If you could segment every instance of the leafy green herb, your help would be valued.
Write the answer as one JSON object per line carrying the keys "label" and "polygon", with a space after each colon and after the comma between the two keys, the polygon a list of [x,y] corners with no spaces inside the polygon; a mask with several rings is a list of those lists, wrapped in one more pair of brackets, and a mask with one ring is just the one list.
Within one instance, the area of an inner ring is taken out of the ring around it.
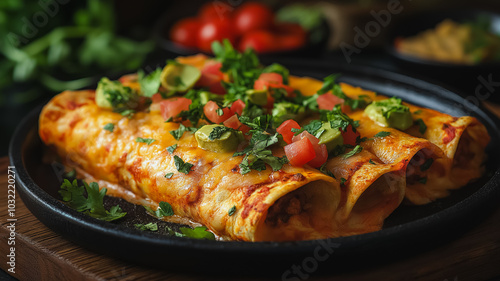
{"label": "leafy green herb", "polygon": [[139,105],[139,96],[136,91],[129,87],[125,86],[119,81],[110,81],[107,77],[103,77],[99,82],[96,91],[96,102],[99,106],[103,107],[111,107],[114,112],[122,113],[127,110],[136,109]]}
{"label": "leafy green herb", "polygon": [[377,165],[371,158],[369,161],[370,164]]}
{"label": "leafy green herb", "polygon": [[420,114],[424,111],[420,110],[416,110],[416,111],[412,113],[414,114]]}
{"label": "leafy green herb", "polygon": [[[58,193],[62,196],[63,201],[67,203],[70,207],[80,212],[82,212],[100,220],[111,221],[121,218],[126,215],[118,205],[111,207],[109,211],[104,208],[103,199],[108,189],[104,188],[100,190],[98,184],[94,182],[87,184],[86,182],[82,182],[84,186],[79,186],[76,179],[71,182],[65,178]],[[87,197],[83,196],[85,191],[87,192]]]}
{"label": "leafy green herb", "polygon": [[179,156],[175,155],[174,156],[174,163],[178,171],[183,173],[188,174],[191,170],[191,169],[194,165],[190,163],[186,162],[183,161]]}
{"label": "leafy green herb", "polygon": [[320,166],[319,171],[331,177],[336,178],[332,172],[326,169],[326,167],[327,163],[325,162],[324,164]]}
{"label": "leafy green herb", "polygon": [[322,126],[322,122],[318,120],[313,120],[308,124],[299,129],[292,128],[291,131],[295,133],[294,135],[297,135],[305,131],[309,132],[311,135],[315,136],[321,128]]}
{"label": "leafy green herb", "polygon": [[356,132],[356,128],[359,127],[359,121],[355,121],[342,112],[341,107],[340,105],[336,105],[332,110],[333,111],[323,112],[321,118],[322,120],[330,122],[330,127],[333,128],[337,128],[343,131],[347,131],[348,126],[351,125],[353,132]]}
{"label": "leafy green herb", "polygon": [[68,179],[72,179],[76,177],[76,170],[74,169],[64,174],[63,177]]}
{"label": "leafy green herb", "polygon": [[175,174],[174,173],[170,173],[172,172],[165,174],[165,176],[164,177],[168,179],[173,178],[171,177]]}
{"label": "leafy green herb", "polygon": [[181,77],[177,76],[175,77],[174,78],[174,85],[177,86],[186,86],[182,80]]}
{"label": "leafy green herb", "polygon": [[425,171],[429,169],[433,163],[434,159],[433,158],[429,158],[420,166],[420,170],[423,171]]}
{"label": "leafy green herb", "polygon": [[210,141],[211,140],[215,140],[220,138],[225,132],[230,131],[233,129],[223,126],[218,126],[213,128],[208,137]]}
{"label": "leafy green herb", "polygon": [[134,227],[140,230],[145,231],[147,230],[152,231],[156,231],[158,230],[158,226],[157,223],[151,223],[153,222],[146,224],[134,224]]}
{"label": "leafy green herb", "polygon": [[358,153],[360,153],[363,149],[363,147],[359,145],[356,145],[351,151],[343,155],[343,159],[346,159],[353,156]]}
{"label": "leafy green herb", "polygon": [[392,113],[402,113],[409,112],[409,107],[406,106],[402,104],[402,100],[398,98],[394,97],[391,97],[391,98],[383,100],[377,101],[374,103],[378,106],[382,108],[382,114],[385,118],[389,119]]}
{"label": "leafy green herb", "polygon": [[234,215],[234,214],[236,211],[236,206],[231,207],[228,211],[228,215],[230,216]]}
{"label": "leafy green herb", "polygon": [[347,180],[345,178],[341,177],[340,182],[341,185],[344,185]]}
{"label": "leafy green herb", "polygon": [[224,111],[220,108],[219,107],[216,111],[216,112],[218,116],[222,116],[224,113]]}
{"label": "leafy green herb", "polygon": [[426,132],[427,128],[427,127],[423,120],[422,119],[418,119],[415,121],[416,123],[419,127],[419,131],[422,135],[423,134]]}
{"label": "leafy green herb", "polygon": [[178,145],[177,144],[173,144],[175,145],[172,145],[168,147],[167,148],[166,150],[171,154],[174,152]]}
{"label": "leafy green herb", "polygon": [[374,135],[374,138],[381,138],[389,136],[392,133],[385,131],[381,131]]}
{"label": "leafy green herb", "polygon": [[145,144],[150,145],[157,140],[150,138],[145,138],[137,137],[135,141],[139,143],[147,143]]}
{"label": "leafy green herb", "polygon": [[159,204],[159,206],[155,213],[157,217],[173,216],[174,214],[174,212],[171,205],[167,202],[161,201]]}
{"label": "leafy green herb", "polygon": [[112,123],[108,123],[102,128],[105,130],[110,131],[108,132],[113,132],[114,128],[114,124]]}
{"label": "leafy green herb", "polygon": [[186,128],[183,124],[179,124],[179,128],[175,130],[169,131],[170,134],[177,140],[179,140],[182,136],[186,130]]}
{"label": "leafy green herb", "polygon": [[324,78],[324,82],[322,88],[316,93],[320,95],[324,94],[330,91],[336,96],[344,100],[344,104],[348,105],[354,110],[360,108],[365,108],[371,101],[368,96],[364,95],[359,96],[359,99],[354,99],[347,96],[342,90],[339,84],[336,83],[336,79],[341,75],[339,74],[332,74]]}
{"label": "leafy green herb", "polygon": [[212,232],[208,231],[206,227],[195,227],[194,229],[187,227],[180,227],[179,229],[182,233],[184,237],[187,237],[197,239],[215,240],[215,236]]}
{"label": "leafy green herb", "polygon": [[143,96],[147,97],[151,97],[158,92],[161,82],[160,78],[162,70],[161,68],[157,68],[156,70],[147,75],[146,76],[143,70],[139,70],[138,73],[138,80],[140,85],[141,91]]}
{"label": "leafy green herb", "polygon": [[136,111],[132,109],[127,109],[129,110],[125,110],[120,113],[121,115],[126,117],[130,119],[131,117],[132,119],[133,115]]}
{"label": "leafy green herb", "polygon": [[251,169],[261,171],[266,169],[266,164],[270,165],[274,172],[275,171],[280,170],[284,164],[288,163],[286,156],[280,157],[273,156],[269,147],[279,142],[278,133],[271,135],[258,130],[254,130],[248,146],[240,152],[236,152],[233,156],[238,156],[245,155],[239,166],[241,174],[245,174],[251,171]]}

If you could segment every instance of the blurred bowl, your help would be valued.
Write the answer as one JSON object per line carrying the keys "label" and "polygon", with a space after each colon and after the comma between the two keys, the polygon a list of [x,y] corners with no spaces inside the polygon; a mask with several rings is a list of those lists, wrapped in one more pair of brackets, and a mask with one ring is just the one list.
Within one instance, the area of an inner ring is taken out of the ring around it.
{"label": "blurred bowl", "polygon": [[[171,28],[177,21],[186,17],[196,16],[195,14],[183,13],[181,9],[169,9],[160,17],[155,26],[154,33],[154,37],[159,47],[172,56],[185,56],[194,55],[200,53],[211,55],[198,49],[183,46],[174,42],[169,39],[169,33]],[[309,33],[309,37],[306,44],[299,48],[274,52],[258,53],[259,57],[264,58],[268,57],[275,59],[291,57],[319,57],[325,50],[329,39],[330,29],[325,19],[324,18],[320,26],[321,32],[326,35],[319,41],[314,43],[311,42],[311,33]]]}
{"label": "blurred bowl", "polygon": [[[400,53],[395,46],[395,40],[398,38],[404,38],[416,35],[423,31],[434,28],[445,19],[449,19],[461,23],[474,20],[479,16],[488,16],[491,20],[492,31],[495,33],[500,33],[500,15],[492,12],[479,10],[457,10],[453,11],[431,11],[417,14],[399,21],[395,24],[393,29],[389,31],[388,38],[385,48],[388,53],[393,57],[398,65],[406,71],[413,72],[417,74],[427,76],[435,80],[438,80],[459,89],[467,95],[475,95],[480,84],[489,89],[489,95],[484,93],[485,89],[481,89],[480,100],[487,100],[500,101],[500,95],[491,90],[483,81],[494,81],[496,75],[500,74],[500,62],[482,62],[475,64],[457,64],[425,59]],[[500,76],[495,80],[500,81]]]}

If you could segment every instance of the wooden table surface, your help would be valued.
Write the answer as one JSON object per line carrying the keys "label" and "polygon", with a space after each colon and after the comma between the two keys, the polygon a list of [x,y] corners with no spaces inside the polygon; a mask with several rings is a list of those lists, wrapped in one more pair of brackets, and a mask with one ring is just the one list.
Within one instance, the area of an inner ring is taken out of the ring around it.
{"label": "wooden table surface", "polygon": [[[8,273],[19,280],[180,280],[184,281],[193,280],[276,280],[271,278],[257,278],[238,276],[226,277],[191,274],[187,272],[171,272],[147,268],[118,260],[92,252],[64,239],[37,220],[24,205],[17,195],[15,209],[15,254],[16,258],[15,273]],[[301,280],[447,280],[451,281],[478,280],[488,280],[495,277],[500,277],[500,207],[485,220],[458,238],[428,251],[400,260],[391,262],[375,268],[362,268],[354,272],[345,272],[328,276],[313,276]],[[0,268],[7,272],[9,268],[7,261],[10,250],[8,239],[11,234],[8,209],[7,174],[8,158],[0,158],[0,222]],[[500,116],[500,106],[489,105],[490,110]]]}

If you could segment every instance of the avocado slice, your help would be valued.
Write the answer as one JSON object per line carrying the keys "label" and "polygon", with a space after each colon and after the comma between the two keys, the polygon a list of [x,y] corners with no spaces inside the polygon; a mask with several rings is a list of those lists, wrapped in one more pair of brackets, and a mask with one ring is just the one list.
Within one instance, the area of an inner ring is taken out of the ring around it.
{"label": "avocado slice", "polygon": [[171,62],[166,65],[163,69],[160,76],[161,84],[163,87],[170,91],[184,92],[192,88],[201,76],[201,71],[195,67],[190,65],[183,64],[175,62]]}
{"label": "avocado slice", "polygon": [[195,132],[195,137],[198,143],[198,146],[203,149],[215,152],[230,152],[236,150],[240,142],[240,138],[237,133],[233,130],[222,125],[213,124],[211,125],[205,125]]}
{"label": "avocado slice", "polygon": [[339,145],[343,145],[343,138],[339,129],[337,128],[331,128],[330,123],[331,122],[325,122],[320,129],[320,131],[323,130],[323,131],[319,137],[319,144],[325,144],[327,148],[327,151],[330,152],[335,149],[335,147]]}
{"label": "avocado slice", "polygon": [[265,90],[258,90],[250,89],[246,91],[247,96],[249,101],[257,105],[263,106],[267,104],[267,91]]}
{"label": "avocado slice", "polygon": [[387,127],[395,128],[401,130],[405,130],[412,126],[413,122],[411,113],[408,107],[402,104],[402,100],[393,96],[392,98],[384,100],[378,101],[372,103],[366,107],[364,113],[371,119],[382,126]]}

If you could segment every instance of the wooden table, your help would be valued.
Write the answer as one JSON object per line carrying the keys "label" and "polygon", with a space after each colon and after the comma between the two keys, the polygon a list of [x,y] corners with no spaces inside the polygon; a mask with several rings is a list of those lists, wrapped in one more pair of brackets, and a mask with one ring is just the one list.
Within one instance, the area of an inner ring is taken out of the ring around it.
{"label": "wooden table", "polygon": [[[15,221],[15,248],[16,262],[15,273],[9,273],[20,280],[184,280],[274,280],[269,278],[253,278],[238,276],[228,277],[196,275],[184,272],[171,272],[151,269],[118,260],[88,251],[64,239],[46,227],[31,214],[20,199],[16,198]],[[485,220],[461,237],[434,249],[405,259],[389,263],[375,268],[363,269],[331,276],[312,277],[307,280],[447,280],[451,281],[478,280],[486,280],[500,276],[500,207]],[[7,205],[7,177],[8,158],[0,158],[0,222],[0,268],[7,272],[9,266],[6,259],[9,252],[8,238],[10,234]],[[489,105],[490,110],[500,116],[500,106]]]}

